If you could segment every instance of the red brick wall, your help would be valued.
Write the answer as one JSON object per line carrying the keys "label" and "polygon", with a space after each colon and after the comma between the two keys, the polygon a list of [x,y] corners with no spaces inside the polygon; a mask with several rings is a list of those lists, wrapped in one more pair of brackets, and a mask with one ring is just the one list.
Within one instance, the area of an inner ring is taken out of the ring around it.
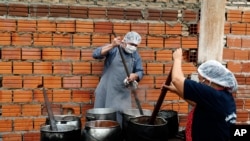
{"label": "red brick wall", "polygon": [[[47,90],[48,98],[53,103],[52,107],[54,114],[65,114],[64,109],[71,108],[76,115],[82,116],[82,121],[84,126],[85,118],[84,116],[87,109],[92,108],[94,99],[93,93],[99,81],[103,66],[103,61],[92,59],[92,52],[95,48],[109,42],[114,38],[113,33],[123,36],[127,32],[134,29],[142,35],[142,42],[139,48],[139,52],[142,58],[145,71],[145,75],[143,79],[139,84],[138,94],[143,108],[153,110],[155,104],[160,94],[160,87],[167,77],[172,62],[172,51],[176,48],[180,47],[188,50],[198,48],[198,34],[191,33],[190,26],[192,26],[198,33],[199,9],[187,7],[179,9],[177,8],[150,8],[146,9],[139,7],[132,7],[128,9],[121,7],[111,7],[80,5],[72,5],[40,4],[40,5],[20,3],[0,3],[0,47],[1,51],[0,70],[1,81],[0,98],[0,106],[2,113],[0,117],[0,135],[2,135],[3,141],[30,141],[39,140],[40,125],[44,123],[47,116],[42,91],[36,86],[42,83]],[[239,91],[235,95],[238,113],[238,121],[244,122],[249,121],[250,100],[248,99],[249,83],[248,73],[249,65],[248,61],[249,55],[248,44],[250,29],[247,11],[227,10],[225,29],[226,42],[223,55],[224,60],[227,64],[227,67],[235,73],[240,86]],[[173,93],[168,92],[161,108],[177,110],[179,114],[180,126],[185,126],[188,109],[188,104]],[[183,69],[186,76],[196,71],[195,65],[187,59],[183,65]]]}

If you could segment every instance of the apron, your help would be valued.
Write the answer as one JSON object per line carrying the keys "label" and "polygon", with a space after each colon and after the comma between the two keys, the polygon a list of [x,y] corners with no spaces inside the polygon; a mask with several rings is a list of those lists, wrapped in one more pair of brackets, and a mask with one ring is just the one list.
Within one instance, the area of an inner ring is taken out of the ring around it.
{"label": "apron", "polygon": [[[125,86],[123,82],[126,77],[127,77],[125,69],[120,55],[118,49],[112,62],[109,67],[103,75],[95,91],[95,99],[94,108],[112,108],[116,109],[117,113],[117,121],[122,127],[122,117],[121,113],[123,110],[131,108],[131,90],[126,87]],[[132,72],[133,60],[132,54],[125,54],[123,50],[122,51],[123,55],[128,68],[129,72]]]}

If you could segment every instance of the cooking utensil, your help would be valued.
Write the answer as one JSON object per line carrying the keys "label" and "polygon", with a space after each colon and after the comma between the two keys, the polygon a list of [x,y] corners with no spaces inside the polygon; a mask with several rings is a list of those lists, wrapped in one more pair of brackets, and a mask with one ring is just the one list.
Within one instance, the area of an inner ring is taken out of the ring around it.
{"label": "cooking utensil", "polygon": [[98,120],[111,120],[116,121],[116,110],[112,108],[92,108],[94,109],[90,109],[86,111],[86,117],[87,121]]}
{"label": "cooking utensil", "polygon": [[[141,115],[143,115],[143,111],[141,107],[140,102],[137,96],[136,89],[134,86],[135,85],[133,85],[131,90],[133,95],[134,95],[135,101],[137,106],[139,110]],[[124,57],[122,53],[122,50],[120,45],[119,47],[118,47],[121,58],[127,75],[127,77],[130,77],[130,74],[127,67]]]}
{"label": "cooking utensil", "polygon": [[[164,87],[162,87],[160,96],[159,96],[156,106],[155,106],[152,114],[149,121],[149,124],[153,125],[157,115],[164,99],[168,89]],[[165,82],[165,85],[170,85],[172,79],[171,74],[172,76],[172,66],[169,73],[169,74]]]}
{"label": "cooking utensil", "polygon": [[[58,131],[58,130],[54,116],[52,111],[51,108],[48,98],[47,93],[46,95],[46,91],[43,87],[43,91],[44,99],[46,107],[50,121],[50,127],[52,131]],[[39,85],[38,88],[41,88],[42,86],[43,85]]]}

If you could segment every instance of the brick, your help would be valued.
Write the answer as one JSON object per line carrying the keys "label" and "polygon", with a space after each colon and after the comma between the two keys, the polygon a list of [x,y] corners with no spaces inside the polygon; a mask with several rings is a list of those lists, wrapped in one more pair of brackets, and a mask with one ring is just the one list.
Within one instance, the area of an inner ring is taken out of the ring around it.
{"label": "brick", "polygon": [[107,18],[110,19],[118,19],[122,20],[125,19],[124,13],[124,9],[122,8],[108,7],[107,8]]}
{"label": "brick", "polygon": [[243,109],[245,101],[244,99],[235,99],[236,109],[236,110],[241,109]]}
{"label": "brick", "polygon": [[3,88],[22,88],[22,77],[20,76],[3,76],[3,79],[2,84]]}
{"label": "brick", "polygon": [[16,102],[32,102],[33,100],[33,95],[32,90],[14,90],[13,93],[13,101]]}
{"label": "brick", "polygon": [[155,60],[155,51],[151,50],[139,50],[139,54],[140,54],[142,60],[146,61],[150,61]]}
{"label": "brick", "polygon": [[182,37],[182,48],[198,48],[198,41],[197,37]]}
{"label": "brick", "polygon": [[0,62],[0,67],[1,65],[0,70],[0,74],[11,74],[12,72],[12,63],[10,62]]}
{"label": "brick", "polygon": [[30,46],[32,43],[32,35],[29,33],[21,33],[23,34],[19,33],[12,33],[12,45],[19,46]]}
{"label": "brick", "polygon": [[70,34],[64,34],[66,35],[60,34],[53,34],[53,46],[64,46],[62,47],[68,46],[72,46],[72,40],[71,42],[72,38],[72,35]]}
{"label": "brick", "polygon": [[63,81],[62,79],[63,83],[63,88],[81,88],[81,76],[71,76],[67,77],[63,77]]}
{"label": "brick", "polygon": [[173,35],[181,35],[182,33],[182,25],[180,23],[176,23],[171,25],[170,24],[166,24],[166,28],[165,26],[166,30],[166,34]]}
{"label": "brick", "polygon": [[41,114],[41,105],[39,104],[25,104],[23,105],[22,106],[22,116],[40,116]]}
{"label": "brick", "polygon": [[53,90],[53,102],[67,102],[71,101],[71,91],[69,90]]}
{"label": "brick", "polygon": [[80,115],[80,105],[67,104],[63,104],[65,105],[62,105],[62,112],[63,110],[62,114],[65,115],[70,115],[71,114],[76,115]]}
{"label": "brick", "polygon": [[69,9],[68,8],[70,7],[63,5],[51,5],[50,8],[50,17],[68,17]]}
{"label": "brick", "polygon": [[164,35],[165,33],[165,23],[149,23],[148,28],[149,32],[150,30],[149,34]]}
{"label": "brick", "polygon": [[161,10],[152,9],[148,9],[148,16],[144,18],[146,19],[149,20],[156,20],[160,21],[161,19]]}
{"label": "brick", "polygon": [[[44,125],[44,124],[46,120],[46,118],[45,117],[41,118],[40,117],[38,118],[34,118],[34,130],[40,130],[41,126]],[[41,137],[39,136],[41,135],[37,136],[37,137]],[[34,141],[36,140],[32,140],[30,141]],[[37,141],[38,141],[38,140],[37,139]]]}
{"label": "brick", "polygon": [[11,34],[9,33],[0,33],[1,38],[0,41],[0,45],[11,45]]}
{"label": "brick", "polygon": [[82,6],[69,6],[69,17],[72,18],[80,18],[87,19],[88,17],[88,7]]}
{"label": "brick", "polygon": [[34,67],[33,69],[35,70],[33,70],[34,72],[32,73],[37,74],[52,74],[52,62],[35,62],[33,63]]}
{"label": "brick", "polygon": [[89,7],[88,10],[89,8],[88,13],[88,18],[99,19],[106,19],[106,8],[98,7]]}
{"label": "brick", "polygon": [[248,118],[249,116],[249,111],[245,110],[238,110],[237,113],[237,117],[236,122],[246,122],[250,119]]}
{"label": "brick", "polygon": [[2,48],[1,51],[2,55],[1,56],[3,57],[0,57],[4,60],[8,60],[10,59],[13,60],[11,59],[16,60],[20,60],[21,58],[21,49],[19,48],[13,48],[10,47],[6,48]]}
{"label": "brick", "polygon": [[237,60],[248,60],[249,56],[249,52],[247,52],[244,50],[235,50],[235,54],[234,59]]}
{"label": "brick", "polygon": [[147,63],[147,72],[145,73],[150,74],[163,74],[163,64],[159,63]]}
{"label": "brick", "polygon": [[56,22],[52,20],[37,20],[37,31],[40,32],[55,32],[56,30]]}
{"label": "brick", "polygon": [[32,74],[32,66],[33,66],[32,62],[15,62],[17,61],[13,62],[13,74]]}
{"label": "brick", "polygon": [[30,11],[30,16],[35,17],[48,17],[49,15],[49,5],[41,4],[31,4],[29,9]]}
{"label": "brick", "polygon": [[156,51],[156,60],[159,61],[172,61],[172,50],[158,50],[160,51]]}
{"label": "brick", "polygon": [[231,33],[237,35],[246,35],[246,24],[244,23],[232,23],[231,26]]}
{"label": "brick", "polygon": [[154,88],[154,77],[153,76],[145,75],[144,75],[142,80],[140,80],[139,84],[139,88]]}
{"label": "brick", "polygon": [[0,15],[3,16],[8,14],[8,8],[7,4],[1,3],[0,6]]}
{"label": "brick", "polygon": [[71,69],[72,71],[71,67],[71,63],[69,62],[54,62],[53,67],[53,74],[71,74]]}
{"label": "brick", "polygon": [[34,46],[52,46],[52,34],[50,33],[35,33],[33,34],[34,42]]}
{"label": "brick", "polygon": [[98,75],[102,74],[103,69],[104,65],[103,62],[98,63],[100,62],[95,62],[93,63],[92,64],[92,69],[91,67],[92,72],[90,73],[95,74],[100,74]]}
{"label": "brick", "polygon": [[128,8],[124,10],[125,19],[128,20],[142,20],[143,18],[142,13],[142,9],[136,9]]}
{"label": "brick", "polygon": [[[52,102],[51,107],[51,109],[54,115],[61,115],[62,111],[61,113],[62,109],[62,105],[60,104],[53,104]],[[47,113],[46,105],[43,105],[42,108],[42,115],[44,116],[48,116],[48,111]]]}
{"label": "brick", "polygon": [[165,42],[164,47],[167,48],[180,48],[181,46],[181,37],[169,37],[165,38],[164,44]]}
{"label": "brick", "polygon": [[234,55],[235,57],[234,50],[235,49],[231,49],[225,48],[223,50],[223,59],[227,59],[225,60],[229,59],[233,60],[235,58]]}
{"label": "brick", "polygon": [[125,35],[128,31],[132,30],[130,28],[130,22],[113,22],[113,32],[117,34],[124,34]]}
{"label": "brick", "polygon": [[74,75],[83,74],[91,74],[91,66],[90,62],[74,62],[72,63],[73,67],[73,71],[72,69]]}
{"label": "brick", "polygon": [[74,61],[80,60],[80,49],[62,49],[62,60],[76,60]]}
{"label": "brick", "polygon": [[[43,90],[37,89],[35,89],[34,92],[34,102],[44,102],[44,97]],[[46,90],[46,93],[48,97],[49,101],[52,101],[52,96],[53,98],[52,94],[52,90]]]}
{"label": "brick", "polygon": [[40,139],[40,134],[42,133],[38,132],[32,132],[30,133],[24,133],[23,136],[23,141],[39,141]]}
{"label": "brick", "polygon": [[242,45],[242,41],[241,37],[237,36],[232,36],[234,35],[230,36],[231,35],[227,36],[227,40],[226,44],[227,42],[227,47],[240,47],[240,49]]}
{"label": "brick", "polygon": [[81,50],[81,60],[86,61],[95,60],[92,56],[92,54],[93,50]]}
{"label": "brick", "polygon": [[249,62],[245,62],[243,63],[242,64],[242,72],[249,72],[250,70],[250,63]]}
{"label": "brick", "polygon": [[17,131],[29,131],[33,130],[33,123],[32,119],[28,118],[17,118],[15,119],[14,120],[14,130]]}
{"label": "brick", "polygon": [[157,101],[160,95],[161,91],[160,89],[147,89],[146,92],[146,101]]}
{"label": "brick", "polygon": [[16,28],[17,24],[16,20],[12,19],[0,19],[0,31],[7,31],[9,32],[14,31],[12,32],[16,31]]}
{"label": "brick", "polygon": [[63,32],[61,33],[68,32],[75,32],[75,20],[69,20],[65,21],[66,20],[62,21],[56,21],[57,26],[56,29],[57,32]]}
{"label": "brick", "polygon": [[230,61],[227,62],[227,67],[230,71],[235,72],[241,72],[242,66],[240,62]]}
{"label": "brick", "polygon": [[85,35],[77,34],[73,34],[73,45],[74,47],[78,47],[85,48],[90,47],[91,42],[91,38],[90,35]]}
{"label": "brick", "polygon": [[158,37],[148,36],[147,41],[147,46],[151,48],[163,48],[164,44],[164,41],[163,37]]}
{"label": "brick", "polygon": [[61,52],[60,48],[43,48],[42,53],[42,59],[45,60],[60,60],[61,58]]}
{"label": "brick", "polygon": [[10,90],[0,90],[0,99],[1,97],[0,101],[1,103],[12,102],[12,91]]}
{"label": "brick", "polygon": [[188,63],[183,63],[182,66],[182,68],[184,75],[190,75],[188,74],[192,75],[190,74],[197,72],[197,68],[196,68],[195,64],[194,64],[191,62],[186,62]]}
{"label": "brick", "polygon": [[22,48],[22,55],[21,59],[24,60],[40,60],[41,58],[41,50],[38,48]]}
{"label": "brick", "polygon": [[183,21],[192,22],[190,21],[194,22],[198,22],[196,21],[200,18],[198,17],[199,13],[198,10],[184,10],[182,11],[183,15]]}
{"label": "brick", "polygon": [[14,16],[27,17],[29,12],[27,11],[29,11],[28,6],[29,5],[23,4],[16,4],[12,3],[8,5],[9,7],[9,13],[8,11],[9,16]]}
{"label": "brick", "polygon": [[167,79],[168,75],[163,75],[165,76],[155,76],[155,88],[157,88],[157,89],[162,87],[162,84],[165,83],[166,79]]}
{"label": "brick", "polygon": [[22,137],[21,133],[6,133],[8,134],[3,134],[3,135],[2,137],[3,141],[22,141]]}
{"label": "brick", "polygon": [[227,21],[230,22],[241,22],[242,20],[242,11],[240,10],[229,10],[225,13],[227,13]]}
{"label": "brick", "polygon": [[138,32],[140,34],[148,34],[148,23],[131,23],[131,30],[134,31]]}
{"label": "brick", "polygon": [[246,35],[250,35],[250,24],[247,24],[246,33]]}
{"label": "brick", "polygon": [[89,90],[72,90],[72,102],[81,102],[88,103],[90,102],[92,97],[93,97],[93,92]]}
{"label": "brick", "polygon": [[242,37],[242,48],[250,48],[250,37],[248,36],[244,37]]}
{"label": "brick", "polygon": [[[244,84],[245,85],[246,84],[246,80],[245,76],[237,74],[235,74],[235,77],[238,83],[238,85],[240,85]],[[241,93],[240,90],[241,91],[239,87],[239,90],[238,89],[237,94],[239,92],[239,95]],[[248,65],[249,67],[249,64]],[[244,90],[244,92],[245,92],[245,91]]]}
{"label": "brick", "polygon": [[44,76],[44,87],[47,88],[61,88],[62,86],[61,85],[62,81],[60,76]]}
{"label": "brick", "polygon": [[11,132],[12,130],[12,120],[8,119],[0,119],[0,126],[1,124],[0,128],[0,132]]}
{"label": "brick", "polygon": [[231,23],[227,22],[225,22],[224,27],[224,34],[229,34],[231,31],[230,32],[231,28]]}
{"label": "brick", "polygon": [[110,36],[106,34],[96,34],[92,35],[92,46],[97,47],[98,46],[102,46],[106,44],[110,43]]}
{"label": "brick", "polygon": [[82,86],[80,87],[85,88],[96,88],[99,82],[99,77],[97,76],[83,76],[82,79]]}
{"label": "brick", "polygon": [[34,20],[23,20],[19,19],[18,21],[17,19],[17,31],[20,32],[35,32],[36,30],[36,21]]}
{"label": "brick", "polygon": [[10,104],[12,105],[9,104],[7,105],[2,105],[2,116],[5,117],[17,117],[21,116],[21,105],[15,104]]}
{"label": "brick", "polygon": [[244,22],[249,23],[250,21],[250,11],[243,11],[242,16],[242,22]]}
{"label": "brick", "polygon": [[113,26],[112,22],[106,22],[96,21],[94,24],[94,32],[99,33],[112,33],[113,31]]}
{"label": "brick", "polygon": [[42,76],[23,76],[23,88],[37,88],[38,86],[38,85],[42,84]]}
{"label": "brick", "polygon": [[76,20],[76,32],[83,32],[92,33],[94,29],[94,25],[93,21],[84,21]]}
{"label": "brick", "polygon": [[165,9],[167,10],[162,10],[161,15],[161,20],[166,21],[177,21],[178,13],[178,12],[179,11],[175,10]]}
{"label": "brick", "polygon": [[244,99],[244,105],[245,109],[249,109],[250,107],[250,100],[248,99]]}

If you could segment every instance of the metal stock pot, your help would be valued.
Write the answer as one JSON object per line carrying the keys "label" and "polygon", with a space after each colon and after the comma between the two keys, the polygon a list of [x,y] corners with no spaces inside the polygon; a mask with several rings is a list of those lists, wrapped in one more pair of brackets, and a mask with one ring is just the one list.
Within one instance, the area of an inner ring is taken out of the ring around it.
{"label": "metal stock pot", "polygon": [[87,110],[86,115],[86,117],[87,121],[98,120],[111,120],[116,121],[116,110],[112,108],[95,108]]}

